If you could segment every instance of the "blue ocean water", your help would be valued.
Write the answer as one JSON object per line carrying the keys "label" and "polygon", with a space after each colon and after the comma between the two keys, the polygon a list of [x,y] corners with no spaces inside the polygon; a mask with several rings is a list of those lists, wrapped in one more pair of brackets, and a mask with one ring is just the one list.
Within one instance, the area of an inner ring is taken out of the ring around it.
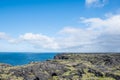
{"label": "blue ocean water", "polygon": [[53,57],[58,53],[30,53],[16,52],[0,52],[0,63],[5,63],[13,65],[22,65],[27,64],[33,61],[33,62],[37,62],[44,61],[48,59],[53,59]]}

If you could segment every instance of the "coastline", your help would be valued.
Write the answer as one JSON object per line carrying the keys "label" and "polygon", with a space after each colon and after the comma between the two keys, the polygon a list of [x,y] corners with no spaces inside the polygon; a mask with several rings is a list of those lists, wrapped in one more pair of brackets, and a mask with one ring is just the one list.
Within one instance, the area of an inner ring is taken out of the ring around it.
{"label": "coastline", "polygon": [[6,64],[0,65],[0,79],[3,80],[85,80],[89,79],[98,80],[119,80],[120,78],[120,58],[120,54],[85,54],[86,53],[82,54],[68,53],[64,53],[62,54],[57,54],[57,55],[53,57],[55,58],[51,60],[47,60],[42,62],[33,62],[29,64],[18,66],[13,66]]}

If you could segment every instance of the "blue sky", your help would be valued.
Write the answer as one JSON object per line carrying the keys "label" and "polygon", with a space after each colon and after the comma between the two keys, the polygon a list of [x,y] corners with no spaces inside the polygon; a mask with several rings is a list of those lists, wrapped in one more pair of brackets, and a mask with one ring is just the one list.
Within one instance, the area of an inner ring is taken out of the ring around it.
{"label": "blue sky", "polygon": [[120,50],[120,19],[120,0],[114,0],[116,1],[110,0],[0,0],[0,51],[9,51],[32,52],[62,52],[114,52],[119,52]]}

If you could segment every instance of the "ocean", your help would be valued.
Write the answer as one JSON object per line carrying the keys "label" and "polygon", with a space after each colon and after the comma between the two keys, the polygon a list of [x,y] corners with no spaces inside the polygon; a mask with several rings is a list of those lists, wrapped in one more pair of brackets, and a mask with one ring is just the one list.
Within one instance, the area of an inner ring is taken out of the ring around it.
{"label": "ocean", "polygon": [[10,64],[15,66],[16,65],[22,65],[27,64],[31,62],[39,62],[44,61],[49,59],[53,59],[53,57],[58,53],[33,53],[29,52],[31,53],[27,52],[0,52],[0,63],[5,63]]}

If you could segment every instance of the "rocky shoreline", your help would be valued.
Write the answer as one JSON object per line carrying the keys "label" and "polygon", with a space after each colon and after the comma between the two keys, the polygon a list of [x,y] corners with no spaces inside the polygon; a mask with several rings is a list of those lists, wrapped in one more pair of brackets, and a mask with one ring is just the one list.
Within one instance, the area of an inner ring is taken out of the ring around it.
{"label": "rocky shoreline", "polygon": [[47,60],[43,62],[31,62],[30,64],[18,66],[14,66],[7,64],[0,64],[0,80],[120,80],[120,54],[118,53],[102,54],[98,53],[94,54],[90,53],[80,53],[82,54],[74,53],[64,53],[62,54],[57,54],[54,58],[53,60]]}

